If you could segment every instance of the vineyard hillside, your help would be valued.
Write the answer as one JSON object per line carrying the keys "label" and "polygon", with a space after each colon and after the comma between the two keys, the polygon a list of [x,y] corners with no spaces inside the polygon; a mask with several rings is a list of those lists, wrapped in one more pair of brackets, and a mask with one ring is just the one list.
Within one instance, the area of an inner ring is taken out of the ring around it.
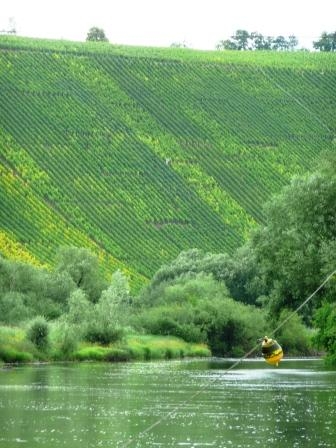
{"label": "vineyard hillside", "polygon": [[231,253],[245,241],[252,229],[264,220],[263,203],[290,181],[292,176],[314,168],[323,150],[336,150],[336,59],[334,54],[296,52],[204,52],[186,49],[121,47],[105,43],[81,43],[0,36],[0,255],[48,267],[52,266],[58,248],[65,245],[85,247],[97,254],[106,274],[121,269],[131,277],[133,287],[139,287],[163,264],[177,256],[183,249],[198,248],[206,251]]}

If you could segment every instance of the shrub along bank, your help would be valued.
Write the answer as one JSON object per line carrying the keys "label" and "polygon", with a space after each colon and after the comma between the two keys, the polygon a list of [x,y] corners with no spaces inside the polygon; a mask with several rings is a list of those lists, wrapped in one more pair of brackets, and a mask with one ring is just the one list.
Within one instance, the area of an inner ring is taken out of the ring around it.
{"label": "shrub along bank", "polygon": [[26,363],[40,361],[97,361],[116,362],[121,361],[171,359],[189,357],[206,357],[211,355],[211,350],[204,344],[198,343],[188,343],[178,338],[165,336],[143,335],[129,334],[120,341],[103,346],[94,343],[70,341],[69,333],[63,336],[68,342],[62,344],[59,333],[60,329],[58,325],[50,325],[50,332],[47,337],[41,332],[34,344],[31,339],[32,333],[38,329],[38,321],[34,322],[27,330],[17,327],[0,326],[0,363]]}

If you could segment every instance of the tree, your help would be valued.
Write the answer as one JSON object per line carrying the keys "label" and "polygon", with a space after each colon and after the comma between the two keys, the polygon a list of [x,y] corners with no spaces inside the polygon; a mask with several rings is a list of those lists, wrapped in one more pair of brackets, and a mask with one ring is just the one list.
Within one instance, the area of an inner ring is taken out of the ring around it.
{"label": "tree", "polygon": [[106,42],[108,42],[108,40],[103,29],[96,27],[91,27],[87,35],[86,40],[87,41]]}
{"label": "tree", "polygon": [[8,292],[0,296],[0,322],[11,325],[16,324],[25,320],[29,318],[33,317],[33,311],[26,303],[28,298],[24,294],[17,292]]}
{"label": "tree", "polygon": [[315,317],[315,324],[318,329],[318,333],[314,339],[319,348],[324,348],[327,352],[327,363],[334,366],[336,365],[336,302],[332,303],[324,302],[320,309],[316,312]]}
{"label": "tree", "polygon": [[293,52],[298,45],[298,40],[296,36],[294,35],[290,35],[288,39],[288,49]]}
{"label": "tree", "polygon": [[313,47],[318,50],[324,52],[332,52],[336,51],[336,31],[332,33],[323,32],[319,40],[313,42]]}
{"label": "tree", "polygon": [[147,303],[138,314],[138,325],[153,334],[173,335],[180,337],[189,342],[205,342],[209,344],[214,355],[240,355],[255,343],[260,334],[266,334],[266,323],[263,312],[255,307],[237,302],[229,297],[229,293],[224,283],[216,280],[211,274],[189,272],[176,278],[169,282],[161,284],[160,292],[154,303]]}
{"label": "tree", "polygon": [[249,43],[250,34],[248,31],[239,29],[236,32],[231,38],[237,43],[238,50],[247,50],[248,48],[248,41]]}
{"label": "tree", "polygon": [[219,50],[238,50],[238,47],[236,42],[232,42],[234,41],[227,39],[229,40],[223,40],[219,42],[216,46],[216,49]]}
{"label": "tree", "polygon": [[186,42],[187,41],[182,41],[184,42],[174,42],[169,46],[172,48],[188,48],[188,46]]}
{"label": "tree", "polygon": [[252,49],[259,50],[271,50],[272,46],[272,38],[273,37],[269,36],[266,37],[261,34],[257,32],[252,32],[250,36],[252,43]]}
{"label": "tree", "polygon": [[49,324],[43,316],[37,316],[30,324],[27,333],[27,337],[30,341],[34,343],[39,350],[43,351],[47,349],[49,344]]}
{"label": "tree", "polygon": [[220,49],[231,50],[247,50],[249,41],[250,35],[248,31],[239,29],[235,33],[235,34],[231,36],[231,39],[226,40],[222,41],[218,44],[216,48],[220,50]]}
{"label": "tree", "polygon": [[84,327],[88,323],[92,317],[93,310],[93,306],[91,302],[89,302],[84,292],[79,289],[74,290],[68,299],[68,312],[65,316],[66,322],[72,325],[80,327]]}
{"label": "tree", "polygon": [[129,307],[131,302],[129,282],[126,276],[118,269],[112,276],[111,283],[109,287],[105,290],[102,293],[98,303],[96,304],[97,314],[101,316],[101,320],[106,319],[112,323],[121,323],[126,324],[129,317]]}
{"label": "tree", "polygon": [[198,249],[193,249],[181,252],[176,259],[172,261],[169,265],[162,266],[155,274],[149,285],[143,290],[141,298],[141,303],[154,304],[161,299],[164,290],[169,284],[173,284],[180,278],[192,274],[201,274],[212,275],[213,279],[218,282],[224,283],[228,289],[231,297],[238,301],[248,304],[255,304],[258,296],[259,286],[260,281],[256,267],[255,254],[248,243],[244,247],[240,248],[231,256],[227,254],[218,254],[206,253]]}
{"label": "tree", "polygon": [[[75,286],[70,276],[66,273],[59,274],[50,272],[45,269],[40,268],[24,263],[15,261],[5,260],[0,257],[0,293],[4,298],[8,292],[7,302],[12,299],[9,297],[16,297],[15,294],[11,296],[11,293],[18,293],[17,297],[22,297],[24,298],[24,304],[29,310],[29,314],[40,314],[50,319],[58,317],[62,312],[68,296]],[[26,313],[22,313],[22,320]]]}
{"label": "tree", "polygon": [[99,269],[98,258],[87,249],[74,247],[63,247],[58,252],[56,258],[56,272],[61,273],[68,273],[72,279],[76,287],[82,289],[87,295],[88,299],[93,302],[97,302],[100,296],[102,291],[106,287],[106,282],[103,278]]}
{"label": "tree", "polygon": [[[264,292],[268,297],[268,303],[273,316],[277,316],[283,308],[294,309],[319,286],[326,275],[335,269],[335,245],[336,235],[335,212],[336,184],[335,155],[331,156],[317,172],[305,176],[294,178],[289,186],[267,204],[266,210],[267,224],[256,231],[252,239],[252,243],[263,284]],[[322,292],[306,305],[302,311],[307,323],[311,320],[313,309],[317,308],[321,302],[328,294],[328,288],[332,287],[328,285]]]}
{"label": "tree", "polygon": [[272,49],[279,51],[283,51],[288,49],[288,43],[285,38],[285,37],[280,35],[273,39],[272,44]]}
{"label": "tree", "polygon": [[260,33],[256,31],[250,33],[245,30],[237,30],[234,35],[231,36],[231,39],[223,40],[218,43],[216,47],[219,50],[273,50],[280,51],[289,50],[293,51],[298,44],[298,39],[293,35],[289,36],[287,40],[284,36],[271,37],[273,36],[264,36]]}

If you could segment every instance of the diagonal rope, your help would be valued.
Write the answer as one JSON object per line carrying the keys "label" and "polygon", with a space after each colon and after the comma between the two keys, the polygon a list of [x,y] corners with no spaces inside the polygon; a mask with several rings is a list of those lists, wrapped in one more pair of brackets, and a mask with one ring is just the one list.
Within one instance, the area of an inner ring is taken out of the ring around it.
{"label": "diagonal rope", "polygon": [[312,294],[294,311],[285,319],[278,326],[271,334],[272,335],[274,334],[288,322],[293,316],[295,314],[303,308],[323,287],[336,273],[335,269],[331,274],[329,274],[326,278]]}
{"label": "diagonal rope", "polygon": [[[217,380],[217,378],[215,377],[206,384],[200,387],[198,391],[197,391],[181,403],[175,406],[171,411],[164,415],[142,431],[138,433],[136,438],[132,438],[119,447],[121,448],[126,448],[149,432],[161,423],[173,415],[186,404],[190,403],[193,399],[202,393],[205,388],[208,384]],[[332,277],[336,274],[336,269],[330,274],[329,274],[313,293],[288,316],[272,331],[271,335],[274,335],[278,331],[300,310],[317,294]],[[254,347],[235,362],[228,368],[222,372],[222,376],[226,374],[233,369],[252,354],[260,347],[260,342],[254,346]]]}

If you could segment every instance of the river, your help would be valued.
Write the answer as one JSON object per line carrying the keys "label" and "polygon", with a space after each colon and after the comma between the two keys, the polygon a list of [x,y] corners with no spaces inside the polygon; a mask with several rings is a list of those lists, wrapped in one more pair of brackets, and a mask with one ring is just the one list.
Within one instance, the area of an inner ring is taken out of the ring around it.
{"label": "river", "polygon": [[336,447],[336,372],[325,368],[322,360],[283,360],[278,368],[270,366],[261,360],[245,361],[230,372],[225,371],[234,361],[213,359],[152,362],[144,363],[97,364],[93,363],[32,365],[0,369],[0,446],[8,448],[17,447],[61,447],[78,448],[105,447],[122,448],[163,447],[192,448],[209,447],[222,448],[275,447],[279,448],[310,447]]}

